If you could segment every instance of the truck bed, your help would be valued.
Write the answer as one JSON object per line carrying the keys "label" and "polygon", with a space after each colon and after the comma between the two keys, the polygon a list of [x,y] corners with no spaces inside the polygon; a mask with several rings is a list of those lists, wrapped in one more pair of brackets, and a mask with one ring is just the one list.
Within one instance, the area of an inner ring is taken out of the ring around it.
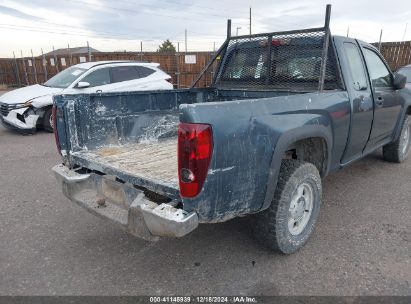
{"label": "truck bed", "polygon": [[65,95],[59,96],[56,102],[62,110],[61,114],[65,120],[60,119],[57,128],[60,149],[65,156],[64,163],[71,168],[82,167],[103,174],[114,176],[119,180],[165,196],[171,199],[179,198],[177,159],[177,131],[181,113],[179,107],[183,105],[213,103],[212,108],[219,104],[235,100],[237,104],[241,100],[254,100],[268,97],[289,96],[297,93],[272,91],[232,90],[222,90],[207,88],[203,89],[144,92],[132,92],[77,95]]}
{"label": "truck bed", "polygon": [[167,189],[165,194],[174,195],[178,193],[177,148],[177,138],[169,138],[169,139],[150,142],[142,142],[123,145],[111,146],[106,146],[86,151],[74,152],[72,156],[80,163],[87,166],[88,168],[122,177],[125,181],[135,180],[139,181],[138,185],[145,186],[152,191],[154,187],[161,186],[162,189]]}

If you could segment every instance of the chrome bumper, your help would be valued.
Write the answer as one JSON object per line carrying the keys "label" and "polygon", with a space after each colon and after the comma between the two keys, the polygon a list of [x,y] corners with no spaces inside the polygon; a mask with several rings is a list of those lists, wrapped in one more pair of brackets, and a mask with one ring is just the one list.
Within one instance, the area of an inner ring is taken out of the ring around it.
{"label": "chrome bumper", "polygon": [[181,237],[193,231],[198,225],[198,217],[195,212],[189,213],[185,211],[163,203],[159,205],[146,197],[143,192],[129,184],[116,181],[113,177],[91,173],[89,174],[80,174],[63,165],[57,165],[52,169],[57,179],[62,185],[63,192],[67,197],[93,214],[115,223],[130,233],[146,240],[154,241],[161,237]]}

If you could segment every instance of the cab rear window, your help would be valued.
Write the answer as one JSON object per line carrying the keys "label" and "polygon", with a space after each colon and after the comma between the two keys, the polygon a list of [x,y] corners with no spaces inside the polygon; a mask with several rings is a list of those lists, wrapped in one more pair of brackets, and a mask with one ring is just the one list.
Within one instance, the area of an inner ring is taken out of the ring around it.
{"label": "cab rear window", "polygon": [[[221,75],[217,80],[217,85],[222,86],[234,86],[305,91],[314,91],[318,89],[323,52],[323,45],[321,40],[304,38],[273,40],[270,48],[265,40],[250,41],[244,40],[232,45],[228,50],[223,63]],[[328,57],[325,76],[325,81],[324,85],[325,89],[340,89],[341,85],[334,55],[334,49],[330,46],[328,52]]]}

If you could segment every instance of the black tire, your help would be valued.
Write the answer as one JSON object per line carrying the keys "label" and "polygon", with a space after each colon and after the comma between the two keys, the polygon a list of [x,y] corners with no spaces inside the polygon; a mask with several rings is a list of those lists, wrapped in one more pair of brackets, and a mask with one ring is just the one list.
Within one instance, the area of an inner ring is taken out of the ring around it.
{"label": "black tire", "polygon": [[406,116],[402,126],[400,135],[396,141],[387,145],[383,146],[383,156],[384,160],[391,162],[400,163],[404,161],[408,156],[410,149],[410,143],[411,131],[410,120],[408,116]]}
{"label": "black tire", "polygon": [[48,132],[53,133],[53,126],[51,121],[52,115],[52,109],[51,107],[47,109],[44,115],[43,122],[43,129]]}
{"label": "black tire", "polygon": [[[253,228],[256,238],[269,248],[284,254],[290,254],[295,252],[304,245],[312,233],[319,214],[321,204],[322,190],[321,178],[317,169],[313,164],[296,160],[283,160],[280,171],[277,186],[272,203],[268,209],[254,215]],[[308,187],[308,191],[312,191],[312,207],[310,215],[305,225],[301,225],[300,229],[304,229],[296,235],[294,230],[297,226],[293,225],[294,218],[289,208],[304,205],[302,213],[304,217],[307,210],[305,198],[299,199],[295,205],[295,195],[302,186]],[[289,219],[291,224],[291,228],[289,228]]]}

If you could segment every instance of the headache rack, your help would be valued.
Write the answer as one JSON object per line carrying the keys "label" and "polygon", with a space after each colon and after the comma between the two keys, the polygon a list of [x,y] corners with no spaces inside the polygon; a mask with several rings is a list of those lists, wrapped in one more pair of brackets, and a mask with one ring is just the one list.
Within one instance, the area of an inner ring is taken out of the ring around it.
{"label": "headache rack", "polygon": [[204,68],[193,82],[191,88],[195,87],[203,76],[211,69],[218,71],[214,74],[213,87],[220,88],[244,88],[270,90],[305,91],[309,92],[336,89],[341,88],[341,77],[334,50],[330,42],[330,25],[331,5],[327,5],[324,27],[278,32],[238,36],[231,36],[231,19],[227,24],[227,38],[208,64]]}

